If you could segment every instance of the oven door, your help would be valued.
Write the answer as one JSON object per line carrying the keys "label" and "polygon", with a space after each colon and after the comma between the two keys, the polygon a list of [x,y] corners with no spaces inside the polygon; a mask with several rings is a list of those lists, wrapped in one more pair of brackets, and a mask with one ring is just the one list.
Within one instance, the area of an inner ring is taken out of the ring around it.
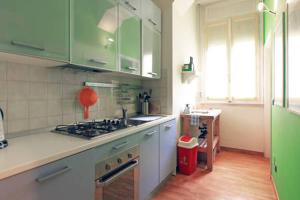
{"label": "oven door", "polygon": [[139,159],[134,159],[114,170],[97,179],[96,182],[95,200],[138,200],[139,186]]}

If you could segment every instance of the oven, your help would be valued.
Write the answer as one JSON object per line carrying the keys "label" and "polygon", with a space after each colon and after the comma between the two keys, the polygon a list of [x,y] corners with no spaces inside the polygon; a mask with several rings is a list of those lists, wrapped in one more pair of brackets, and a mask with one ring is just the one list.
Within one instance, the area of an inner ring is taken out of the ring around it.
{"label": "oven", "polygon": [[111,157],[99,162],[96,164],[95,173],[96,177],[95,184],[95,200],[138,200],[139,198],[138,193],[139,195],[139,147],[138,146],[128,149]]}

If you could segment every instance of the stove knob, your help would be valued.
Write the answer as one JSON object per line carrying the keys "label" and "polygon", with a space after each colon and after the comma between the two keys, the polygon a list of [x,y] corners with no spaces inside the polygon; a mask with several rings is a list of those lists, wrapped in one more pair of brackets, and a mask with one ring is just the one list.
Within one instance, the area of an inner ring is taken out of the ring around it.
{"label": "stove knob", "polygon": [[120,158],[117,159],[118,164],[121,164],[122,163],[122,159]]}
{"label": "stove knob", "polygon": [[110,170],[111,169],[111,165],[107,164],[106,163],[105,168],[106,170]]}
{"label": "stove knob", "polygon": [[128,158],[132,158],[133,156],[133,154],[129,153],[128,156]]}

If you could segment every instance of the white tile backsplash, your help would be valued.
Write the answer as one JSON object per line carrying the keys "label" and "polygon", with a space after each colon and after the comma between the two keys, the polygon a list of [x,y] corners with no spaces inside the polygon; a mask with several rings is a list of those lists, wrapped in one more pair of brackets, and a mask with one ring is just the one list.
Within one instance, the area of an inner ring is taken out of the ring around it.
{"label": "white tile backsplash", "polygon": [[62,115],[63,101],[60,99],[56,99],[58,100],[48,100],[47,102],[47,106],[48,116],[55,116]]}
{"label": "white tile backsplash", "polygon": [[29,95],[29,82],[23,81],[7,81],[7,99],[8,101],[13,100],[24,100],[28,99]]}
{"label": "white tile backsplash", "polygon": [[61,83],[62,81],[62,70],[54,67],[52,68],[47,68],[48,70],[48,79],[47,79],[49,83]]}
{"label": "white tile backsplash", "polygon": [[46,100],[47,98],[47,84],[43,82],[30,82],[30,90],[29,99],[32,100]]}
{"label": "white tile backsplash", "polygon": [[6,100],[7,98],[7,82],[5,81],[0,81],[0,100]]}
{"label": "white tile backsplash", "polygon": [[16,81],[28,81],[30,80],[29,75],[29,66],[25,65],[22,65],[14,63],[8,63],[7,66],[7,80]]}
{"label": "white tile backsplash", "polygon": [[32,130],[37,129],[44,128],[48,126],[48,118],[46,117],[41,117],[37,118],[30,118],[30,122],[29,124],[31,125],[28,127]]}
{"label": "white tile backsplash", "polygon": [[[137,85],[141,85],[141,81],[128,78],[114,76],[108,73],[103,74],[99,73],[85,72],[77,71],[69,69],[65,69],[56,67],[50,68],[25,65],[12,63],[8,63],[0,61],[0,106],[4,111],[5,117],[4,126],[9,138],[10,132],[14,136],[19,132],[28,131],[34,129],[53,127],[60,124],[66,124],[73,123],[77,121],[83,121],[83,110],[78,101],[78,95],[80,90],[83,86],[83,82],[87,81],[112,83],[112,81],[117,82]],[[112,117],[121,117],[121,105],[117,104],[114,89],[104,88],[94,88],[99,96],[98,102],[94,106],[90,107],[90,119],[100,119]],[[134,104],[127,106],[130,113],[136,113]]]}
{"label": "white tile backsplash", "polygon": [[62,97],[62,84],[58,83],[48,83],[47,86],[47,98],[50,99],[61,99]]}
{"label": "white tile backsplash", "polygon": [[1,63],[0,61],[0,81],[7,80],[7,63],[3,62]]}
{"label": "white tile backsplash", "polygon": [[76,112],[76,107],[75,100],[64,100],[62,101],[63,115],[67,115],[72,114],[74,115]]}
{"label": "white tile backsplash", "polygon": [[62,115],[58,115],[56,116],[48,116],[47,123],[48,121],[48,127],[54,127],[63,123],[62,120]]}
{"label": "white tile backsplash", "polygon": [[30,67],[29,70],[29,80],[32,82],[47,82],[48,78],[48,72],[47,68],[34,66],[35,67]]}
{"label": "white tile backsplash", "polygon": [[29,119],[27,118],[28,119],[16,120],[8,120],[8,134],[11,133],[26,131],[30,130],[29,129]]}
{"label": "white tile backsplash", "polygon": [[7,116],[8,120],[15,120],[28,119],[29,113],[29,102],[26,100],[11,100],[13,101],[8,101],[7,106]]}
{"label": "white tile backsplash", "polygon": [[32,118],[44,117],[47,117],[48,114],[47,109],[47,100],[30,100],[29,103],[29,116],[30,120]]}

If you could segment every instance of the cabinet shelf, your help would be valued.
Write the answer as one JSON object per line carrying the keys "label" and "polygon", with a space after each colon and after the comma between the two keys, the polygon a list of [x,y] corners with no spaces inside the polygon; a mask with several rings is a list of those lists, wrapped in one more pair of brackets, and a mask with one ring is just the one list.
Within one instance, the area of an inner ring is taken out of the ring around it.
{"label": "cabinet shelf", "polygon": [[[206,153],[208,149],[207,146],[207,139],[205,139],[205,140],[200,146],[199,144],[198,152],[201,152]],[[214,136],[213,143],[213,148],[214,150],[217,145],[219,141],[219,136]]]}

